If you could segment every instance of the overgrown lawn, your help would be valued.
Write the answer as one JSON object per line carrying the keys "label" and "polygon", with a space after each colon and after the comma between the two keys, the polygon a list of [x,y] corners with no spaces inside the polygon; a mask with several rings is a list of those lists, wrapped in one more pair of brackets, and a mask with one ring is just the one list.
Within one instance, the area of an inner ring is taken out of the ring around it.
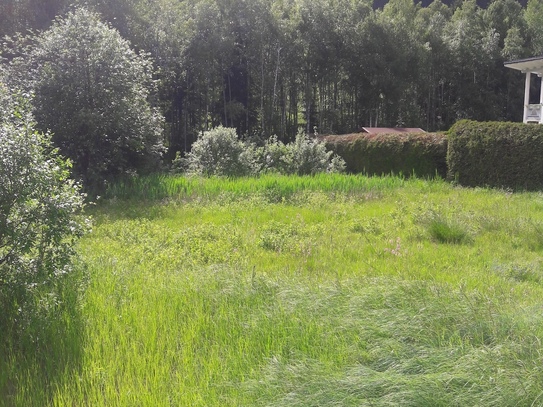
{"label": "overgrown lawn", "polygon": [[60,308],[54,327],[45,332],[48,345],[35,352],[16,348],[0,352],[0,404],[20,406],[490,406],[543,405],[543,288],[543,195],[536,193],[512,194],[504,191],[456,188],[444,182],[340,175],[309,177],[264,177],[259,179],[209,180],[157,177],[116,185],[94,210],[95,228],[79,245],[82,275],[75,283],[82,293],[77,302]]}

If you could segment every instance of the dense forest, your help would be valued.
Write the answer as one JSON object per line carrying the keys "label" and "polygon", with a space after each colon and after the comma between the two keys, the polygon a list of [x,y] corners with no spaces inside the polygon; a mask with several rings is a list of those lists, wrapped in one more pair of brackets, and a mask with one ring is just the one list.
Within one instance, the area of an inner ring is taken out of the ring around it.
{"label": "dense forest", "polygon": [[[39,32],[50,27],[55,18],[81,4],[93,9],[137,50],[151,53],[157,85],[153,103],[164,113],[165,141],[171,157],[178,151],[188,151],[200,132],[219,125],[237,128],[238,134],[265,137],[275,134],[282,141],[292,141],[299,127],[304,127],[308,133],[337,134],[353,132],[364,126],[399,126],[420,127],[430,131],[447,129],[459,119],[520,121],[522,114],[523,74],[504,68],[504,61],[537,55],[543,53],[543,1],[530,0],[524,5],[515,0],[491,0],[484,9],[474,0],[443,2],[437,0],[426,6],[409,0],[390,0],[383,8],[375,7],[372,0],[3,0],[0,5],[0,33],[2,37]],[[4,40],[4,52],[11,41]],[[3,54],[9,60],[10,52]]]}

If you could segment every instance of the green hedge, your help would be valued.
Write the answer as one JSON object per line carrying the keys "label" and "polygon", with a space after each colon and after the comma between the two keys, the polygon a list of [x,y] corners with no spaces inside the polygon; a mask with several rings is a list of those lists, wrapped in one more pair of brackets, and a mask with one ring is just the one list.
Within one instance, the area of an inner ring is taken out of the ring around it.
{"label": "green hedge", "polygon": [[463,120],[455,124],[449,132],[449,145],[447,157],[448,171],[448,178],[466,186],[477,186],[507,188],[518,190],[534,190],[543,188],[543,126],[530,124],[498,122],[479,122]]}
{"label": "green hedge", "polygon": [[322,138],[328,148],[344,159],[346,163],[346,171],[353,173],[364,173],[370,175],[402,174],[408,176],[414,174],[419,177],[434,177],[438,175],[445,178],[447,174],[446,158],[447,152],[447,135],[432,133],[374,134],[361,133],[348,135],[326,136]]}

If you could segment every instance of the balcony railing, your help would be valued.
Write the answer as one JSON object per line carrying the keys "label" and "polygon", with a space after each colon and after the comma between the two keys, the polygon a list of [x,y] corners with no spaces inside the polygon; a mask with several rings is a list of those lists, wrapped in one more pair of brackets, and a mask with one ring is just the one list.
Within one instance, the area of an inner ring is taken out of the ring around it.
{"label": "balcony railing", "polygon": [[531,122],[542,123],[542,112],[543,104],[530,104],[525,107],[525,117],[524,122],[526,123]]}

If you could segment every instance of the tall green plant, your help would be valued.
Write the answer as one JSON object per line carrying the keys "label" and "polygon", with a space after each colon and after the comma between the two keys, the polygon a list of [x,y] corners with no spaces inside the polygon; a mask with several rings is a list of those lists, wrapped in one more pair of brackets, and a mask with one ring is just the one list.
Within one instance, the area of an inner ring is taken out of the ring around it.
{"label": "tall green plant", "polygon": [[143,54],[137,54],[117,31],[102,22],[97,14],[84,9],[76,9],[54,23],[50,29],[38,37],[29,62],[33,65],[32,77],[35,94],[35,114],[40,129],[53,131],[53,140],[63,154],[73,160],[75,173],[89,186],[98,187],[106,180],[124,173],[149,169],[157,167],[163,148],[162,140],[163,118],[150,104],[150,96],[153,85],[151,61]]}
{"label": "tall green plant", "polygon": [[63,276],[71,271],[71,258],[74,253],[73,247],[76,240],[85,231],[85,221],[80,216],[83,200],[79,185],[69,179],[70,162],[62,158],[52,146],[50,136],[38,133],[22,98],[12,98],[7,88],[0,83],[0,306],[2,310],[0,317],[0,329],[6,339],[12,331],[19,332],[32,317],[38,303],[36,297],[46,292],[50,299],[55,293],[55,286]]}
{"label": "tall green plant", "polygon": [[256,171],[255,155],[252,149],[242,141],[238,139],[235,129],[221,126],[203,133],[197,141],[193,144],[191,152],[187,154],[185,160],[178,157],[174,164],[178,166],[183,163],[189,173],[197,175],[212,176],[239,176],[248,175]]}
{"label": "tall green plant", "polygon": [[345,163],[342,158],[327,150],[324,143],[316,139],[309,138],[301,131],[293,143],[285,144],[273,136],[261,147],[238,139],[235,129],[221,126],[203,134],[194,144],[191,152],[183,159],[179,154],[173,164],[175,169],[185,169],[188,173],[207,176],[239,176],[269,172],[284,174],[311,175],[322,172],[342,172],[345,168]]}
{"label": "tall green plant", "polygon": [[342,172],[345,168],[345,162],[331,151],[327,151],[325,143],[313,138],[308,137],[304,132],[299,131],[294,142],[286,146],[286,153],[284,157],[286,164],[287,173],[302,175],[313,175],[320,172]]}

